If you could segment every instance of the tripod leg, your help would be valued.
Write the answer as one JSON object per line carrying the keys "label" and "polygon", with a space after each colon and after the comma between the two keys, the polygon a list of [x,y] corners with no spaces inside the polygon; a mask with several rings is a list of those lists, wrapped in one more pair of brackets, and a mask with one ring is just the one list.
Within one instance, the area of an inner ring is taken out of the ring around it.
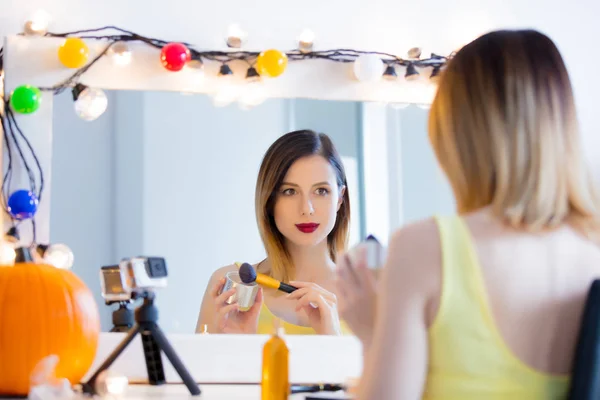
{"label": "tripod leg", "polygon": [[140,332],[141,328],[140,326],[136,324],[129,331],[125,338],[121,342],[113,351],[100,367],[96,371],[90,378],[87,383],[81,384],[84,392],[92,394],[96,394],[95,387],[96,381],[99,375],[113,364],[119,356],[139,332]]}
{"label": "tripod leg", "polygon": [[201,393],[200,389],[181,361],[164,334],[157,324],[152,324],[154,325],[148,328],[161,349],[165,354],[177,372],[192,395],[200,395]]}

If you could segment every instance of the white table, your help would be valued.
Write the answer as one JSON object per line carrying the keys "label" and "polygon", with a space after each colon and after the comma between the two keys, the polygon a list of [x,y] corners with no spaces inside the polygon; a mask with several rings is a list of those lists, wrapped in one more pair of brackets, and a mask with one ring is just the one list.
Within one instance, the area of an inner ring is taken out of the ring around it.
{"label": "white table", "polygon": [[[122,400],[144,400],[148,399],[159,400],[181,400],[186,399],[190,400],[194,399],[203,400],[227,400],[231,399],[248,400],[260,400],[261,396],[260,386],[251,384],[230,385],[210,384],[201,384],[200,388],[202,392],[200,396],[191,396],[185,386],[181,384],[168,384],[159,386],[139,385],[130,385]],[[342,392],[333,393],[329,392],[320,394],[329,398],[345,398]],[[301,400],[305,398],[308,393],[300,393],[289,396],[289,400]]]}
{"label": "white table", "polygon": [[[253,384],[199,384],[202,393],[198,396],[192,396],[184,384],[166,384],[158,386],[145,385],[141,384],[130,384],[125,393],[112,399],[119,400],[227,400],[233,399],[240,400],[261,400],[261,395],[260,386]],[[328,399],[345,399],[349,397],[342,392],[323,392],[318,395]],[[289,400],[303,400],[310,393],[300,393],[289,396]],[[9,399],[4,400],[24,400],[22,399]],[[317,396],[313,392],[310,396]],[[75,398],[79,400],[80,396]],[[87,396],[86,399],[92,399]]]}

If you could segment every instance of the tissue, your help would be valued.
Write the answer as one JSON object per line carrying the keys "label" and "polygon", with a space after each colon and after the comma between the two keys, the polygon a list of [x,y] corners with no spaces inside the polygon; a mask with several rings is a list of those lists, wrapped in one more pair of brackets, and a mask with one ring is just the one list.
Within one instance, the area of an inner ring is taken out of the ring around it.
{"label": "tissue", "polygon": [[72,389],[69,381],[65,378],[57,378],[55,374],[56,367],[59,361],[59,357],[54,354],[43,359],[37,364],[32,372],[30,380],[30,389],[28,399],[33,400],[64,400],[73,399],[77,396]]}

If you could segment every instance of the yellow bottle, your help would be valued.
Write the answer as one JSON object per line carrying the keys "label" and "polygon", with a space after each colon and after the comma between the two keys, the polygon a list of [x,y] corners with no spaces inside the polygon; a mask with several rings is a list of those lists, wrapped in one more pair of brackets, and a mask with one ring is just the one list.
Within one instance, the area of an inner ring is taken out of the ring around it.
{"label": "yellow bottle", "polygon": [[283,328],[277,327],[273,335],[265,344],[263,348],[262,373],[261,384],[261,400],[287,400],[290,392],[288,368],[289,370],[289,350],[283,338]]}

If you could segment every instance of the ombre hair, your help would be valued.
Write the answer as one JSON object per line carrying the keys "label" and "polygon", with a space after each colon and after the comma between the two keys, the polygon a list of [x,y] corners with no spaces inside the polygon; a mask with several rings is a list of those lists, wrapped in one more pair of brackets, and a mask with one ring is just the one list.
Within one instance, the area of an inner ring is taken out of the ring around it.
{"label": "ombre hair", "polygon": [[346,249],[349,231],[350,217],[350,204],[345,171],[340,157],[329,137],[322,133],[318,133],[308,130],[301,130],[288,133],[282,136],[273,143],[264,155],[257,179],[255,194],[255,210],[259,230],[271,267],[269,273],[272,277],[281,281],[289,281],[295,277],[295,269],[288,251],[285,245],[285,238],[277,228],[274,219],[274,208],[278,191],[289,169],[295,161],[301,158],[314,155],[322,156],[333,168],[336,175],[337,185],[339,189],[345,188],[342,203],[337,213],[335,225],[327,238],[328,247],[331,258],[335,262],[337,253]]}
{"label": "ombre hair", "polygon": [[579,131],[573,94],[569,76],[562,58],[555,44],[545,35],[533,30],[503,30],[485,34],[461,49],[449,62],[440,79],[439,87],[431,108],[429,119],[429,137],[437,158],[449,180],[455,196],[459,213],[467,213],[488,206],[494,215],[516,228],[537,231],[553,228],[568,223],[591,239],[598,241],[600,215],[598,197],[585,163],[580,144]]}

